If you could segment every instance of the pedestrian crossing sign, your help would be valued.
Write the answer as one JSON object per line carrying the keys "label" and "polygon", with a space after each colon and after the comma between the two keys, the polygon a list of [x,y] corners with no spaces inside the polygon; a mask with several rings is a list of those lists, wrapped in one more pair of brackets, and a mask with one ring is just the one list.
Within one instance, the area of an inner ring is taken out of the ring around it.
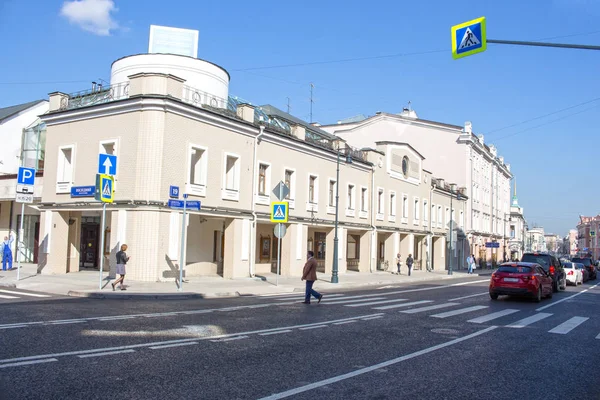
{"label": "pedestrian crossing sign", "polygon": [[454,59],[465,57],[474,54],[485,51],[487,47],[486,26],[485,16],[451,27],[452,53]]}
{"label": "pedestrian crossing sign", "polygon": [[96,185],[96,193],[95,198],[105,203],[112,203],[114,199],[114,179],[112,176],[103,174],[97,174]]}
{"label": "pedestrian crossing sign", "polygon": [[288,217],[289,209],[288,202],[271,202],[271,222],[280,223],[288,223]]}

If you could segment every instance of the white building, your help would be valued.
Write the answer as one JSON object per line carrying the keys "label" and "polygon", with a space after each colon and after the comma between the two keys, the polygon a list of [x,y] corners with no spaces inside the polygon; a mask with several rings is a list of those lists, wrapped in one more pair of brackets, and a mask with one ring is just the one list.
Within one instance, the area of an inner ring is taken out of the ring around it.
{"label": "white building", "polygon": [[[38,252],[39,224],[40,214],[35,204],[40,198],[43,185],[42,176],[44,162],[45,126],[38,117],[48,111],[49,105],[48,100],[39,100],[0,109],[0,140],[2,144],[0,148],[0,235],[2,239],[10,234],[14,236],[13,250],[14,260],[18,258],[24,262],[38,262]],[[23,245],[16,251],[17,244],[20,240],[18,229],[21,217],[21,205],[15,202],[17,173],[20,166],[24,166],[34,168],[38,171],[34,196],[35,203],[31,206],[25,206],[25,215],[23,219]]]}
{"label": "white building", "polygon": [[[486,259],[491,262],[500,261],[507,255],[508,218],[510,214],[510,181],[513,176],[510,171],[510,165],[505,163],[503,157],[499,156],[495,146],[485,144],[483,135],[474,136],[470,121],[461,126],[420,119],[413,110],[405,109],[401,114],[392,114],[379,112],[374,116],[362,119],[358,118],[332,125],[320,126],[324,130],[342,138],[351,145],[360,148],[373,147],[376,141],[399,141],[409,143],[420,151],[425,159],[424,167],[437,176],[442,176],[466,189],[466,194],[469,198],[464,211],[466,218],[466,230],[471,252],[481,259]],[[486,248],[486,242],[501,242],[498,249]]]}
{"label": "white building", "polygon": [[523,254],[525,247],[525,233],[527,229],[527,224],[524,215],[524,209],[519,205],[517,195],[516,181],[515,180],[514,193],[511,205],[509,223],[509,238],[508,245],[511,260],[520,260]]}
{"label": "white building", "polygon": [[526,252],[544,252],[548,251],[545,236],[544,227],[535,227],[530,229],[526,232]]}

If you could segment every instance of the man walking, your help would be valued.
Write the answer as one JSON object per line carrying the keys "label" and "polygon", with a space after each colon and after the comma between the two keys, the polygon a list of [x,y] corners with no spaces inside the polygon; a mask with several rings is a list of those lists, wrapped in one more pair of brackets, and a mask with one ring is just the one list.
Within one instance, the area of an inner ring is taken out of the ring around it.
{"label": "man walking", "polygon": [[408,274],[410,277],[411,273],[411,272],[414,261],[411,254],[410,253],[406,260],[406,264],[408,269]]}
{"label": "man walking", "polygon": [[397,270],[398,275],[402,274],[401,273],[401,255],[402,254],[398,253],[396,258]]}
{"label": "man walking", "polygon": [[302,304],[310,304],[311,295],[318,299],[319,304],[324,296],[313,289],[312,288],[314,283],[317,279],[317,275],[316,273],[317,267],[317,263],[314,257],[314,251],[308,251],[307,257],[307,261],[303,269],[303,274],[301,280],[306,280],[305,300]]}
{"label": "man walking", "polygon": [[2,255],[2,270],[6,272],[8,263],[8,270],[12,270],[13,257],[11,248],[14,238],[11,233],[10,237],[5,236],[1,246],[2,247],[1,251]]}

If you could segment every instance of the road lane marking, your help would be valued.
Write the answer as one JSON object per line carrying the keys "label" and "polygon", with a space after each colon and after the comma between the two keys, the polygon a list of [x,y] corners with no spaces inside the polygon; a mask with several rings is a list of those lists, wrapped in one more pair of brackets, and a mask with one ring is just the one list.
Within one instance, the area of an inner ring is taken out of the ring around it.
{"label": "road lane marking", "polygon": [[286,398],[292,396],[318,388],[322,387],[371,372],[380,369],[414,358],[463,342],[487,333],[497,328],[497,326],[492,326],[463,337],[459,338],[406,355],[367,367],[363,368],[344,374],[340,375],[299,387],[264,397],[259,400],[274,400]]}
{"label": "road lane marking", "polygon": [[98,321],[104,321],[119,320],[123,320],[137,318],[133,316],[117,316],[115,317],[108,317],[98,318]]}
{"label": "road lane marking", "polygon": [[364,299],[344,300],[338,300],[330,302],[322,301],[322,304],[334,305],[339,304],[345,304],[356,303],[373,300],[383,300],[387,298],[385,297],[377,297],[369,299]]}
{"label": "road lane marking", "polygon": [[325,325],[318,325],[314,326],[307,327],[301,328],[298,329],[302,330],[308,330],[315,329],[326,328],[329,326]]}
{"label": "road lane marking", "polygon": [[489,278],[484,280],[481,280],[466,282],[457,283],[448,285],[430,287],[404,290],[387,292],[382,292],[377,294],[369,295],[365,296],[384,296],[398,294],[410,293],[424,291],[437,290],[455,287],[459,286],[463,286],[478,283],[489,282]]}
{"label": "road lane marking", "polygon": [[589,319],[590,318],[584,317],[577,317],[577,316],[572,318],[552,329],[548,333],[564,334],[568,333],[575,328]]}
{"label": "road lane marking", "polygon": [[238,340],[249,338],[249,336],[243,335],[244,336],[240,336],[230,337],[221,339],[213,340],[209,340],[212,342],[226,342]]}
{"label": "road lane marking", "polygon": [[511,328],[522,328],[546,318],[551,316],[554,314],[548,313],[538,313],[531,316],[523,319],[511,324],[507,325],[506,326],[506,327]]}
{"label": "road lane marking", "polygon": [[293,331],[288,329],[286,330],[284,330],[272,332],[262,333],[258,335],[260,336],[278,335],[277,334],[289,333]]}
{"label": "road lane marking", "polygon": [[455,301],[470,298],[484,295],[488,295],[489,293],[489,291],[485,292],[472,295],[465,296],[451,299],[447,300],[449,301]]}
{"label": "road lane marking", "polygon": [[17,299],[20,297],[16,296],[2,295],[0,295],[0,298],[5,299]]}
{"label": "road lane marking", "polygon": [[445,308],[457,305],[459,305],[459,303],[443,303],[445,304],[441,304],[429,306],[418,308],[408,310],[400,311],[401,313],[412,314],[416,313],[429,311],[438,309]]}
{"label": "road lane marking", "polygon": [[0,369],[27,365],[39,364],[59,361],[55,358],[47,358],[49,359],[45,359],[30,361],[18,362],[14,363],[4,364],[0,365]]}
{"label": "road lane marking", "polygon": [[98,353],[79,355],[78,354],[78,358],[83,358],[100,357],[104,356],[122,354],[135,352],[135,350],[131,349],[125,349],[127,350],[114,351]]}
{"label": "road lane marking", "polygon": [[374,307],[373,309],[378,310],[384,310],[396,308],[400,308],[407,307],[415,305],[424,304],[434,302],[431,300],[423,300],[421,301],[417,301],[406,303],[396,304],[385,306],[378,307]]}
{"label": "road lane marking", "polygon": [[74,320],[72,321],[59,321],[51,323],[51,325],[57,325],[70,324],[83,323],[87,321],[83,320]]}
{"label": "road lane marking", "polygon": [[431,316],[431,317],[440,318],[446,318],[471,312],[483,309],[490,308],[487,306],[471,306],[473,307],[469,307],[437,314]]}
{"label": "road lane marking", "polygon": [[352,320],[350,321],[346,321],[334,323],[333,325],[342,325],[347,324],[354,323],[358,322],[356,320]]}
{"label": "road lane marking", "polygon": [[[292,300],[301,300],[305,298],[305,294],[299,294],[293,296],[281,297],[273,299],[274,300],[279,300],[283,301]],[[343,294],[324,294],[324,297],[328,298],[339,297],[347,297]]]}
{"label": "road lane marking", "polygon": [[575,294],[570,296],[553,302],[545,306],[536,309],[535,311],[541,311],[546,309],[557,304],[559,304],[563,302],[571,299],[589,291],[590,290],[596,288],[600,283],[599,283],[595,285]]}
{"label": "road lane marking", "polygon": [[10,325],[0,326],[0,329],[4,329],[19,328],[28,327],[28,325],[18,324],[13,324],[15,325]]}
{"label": "road lane marking", "polygon": [[367,321],[375,319],[383,318],[383,316],[381,315],[379,316],[370,317],[366,318],[363,318],[360,320]]}
{"label": "road lane marking", "polygon": [[251,331],[216,335],[198,338],[178,339],[137,344],[113,347],[73,351],[60,353],[55,353],[31,356],[20,357],[0,360],[0,366],[5,363],[43,359],[53,357],[76,356],[84,354],[111,351],[118,351],[127,349],[146,348],[151,346],[155,346],[204,340],[219,339],[235,337],[242,335],[260,334],[260,333],[276,331],[287,329],[295,329],[304,327],[328,324],[371,317],[385,314],[381,313],[376,313],[374,314],[361,315],[353,317],[319,322],[308,324],[281,327]]}
{"label": "road lane marking", "polygon": [[600,339],[600,335],[599,333],[597,337],[596,335],[596,339]]}
{"label": "road lane marking", "polygon": [[352,304],[344,305],[347,307],[358,307],[375,305],[391,303],[396,303],[400,302],[407,301],[407,299],[393,299],[393,300],[373,301],[371,301],[366,303]]}
{"label": "road lane marking", "polygon": [[469,320],[467,322],[480,324],[483,323],[515,313],[521,311],[517,309],[506,309],[501,311],[500,311],[489,314]]}
{"label": "road lane marking", "polygon": [[153,350],[169,348],[186,346],[199,344],[199,342],[188,342],[184,343],[180,343],[165,345],[158,346],[154,346],[148,347]]}
{"label": "road lane marking", "polygon": [[0,289],[0,292],[3,293],[13,294],[17,295],[26,296],[43,298],[47,297],[51,297],[50,295],[46,295],[30,293],[21,292],[6,290]]}

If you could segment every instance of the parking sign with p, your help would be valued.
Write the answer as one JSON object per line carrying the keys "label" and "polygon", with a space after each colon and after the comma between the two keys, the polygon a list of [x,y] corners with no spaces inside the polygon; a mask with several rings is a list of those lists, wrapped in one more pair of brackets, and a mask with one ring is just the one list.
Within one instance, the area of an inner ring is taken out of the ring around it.
{"label": "parking sign with p", "polygon": [[33,168],[20,167],[18,173],[17,182],[19,185],[34,186],[35,178],[35,169]]}

